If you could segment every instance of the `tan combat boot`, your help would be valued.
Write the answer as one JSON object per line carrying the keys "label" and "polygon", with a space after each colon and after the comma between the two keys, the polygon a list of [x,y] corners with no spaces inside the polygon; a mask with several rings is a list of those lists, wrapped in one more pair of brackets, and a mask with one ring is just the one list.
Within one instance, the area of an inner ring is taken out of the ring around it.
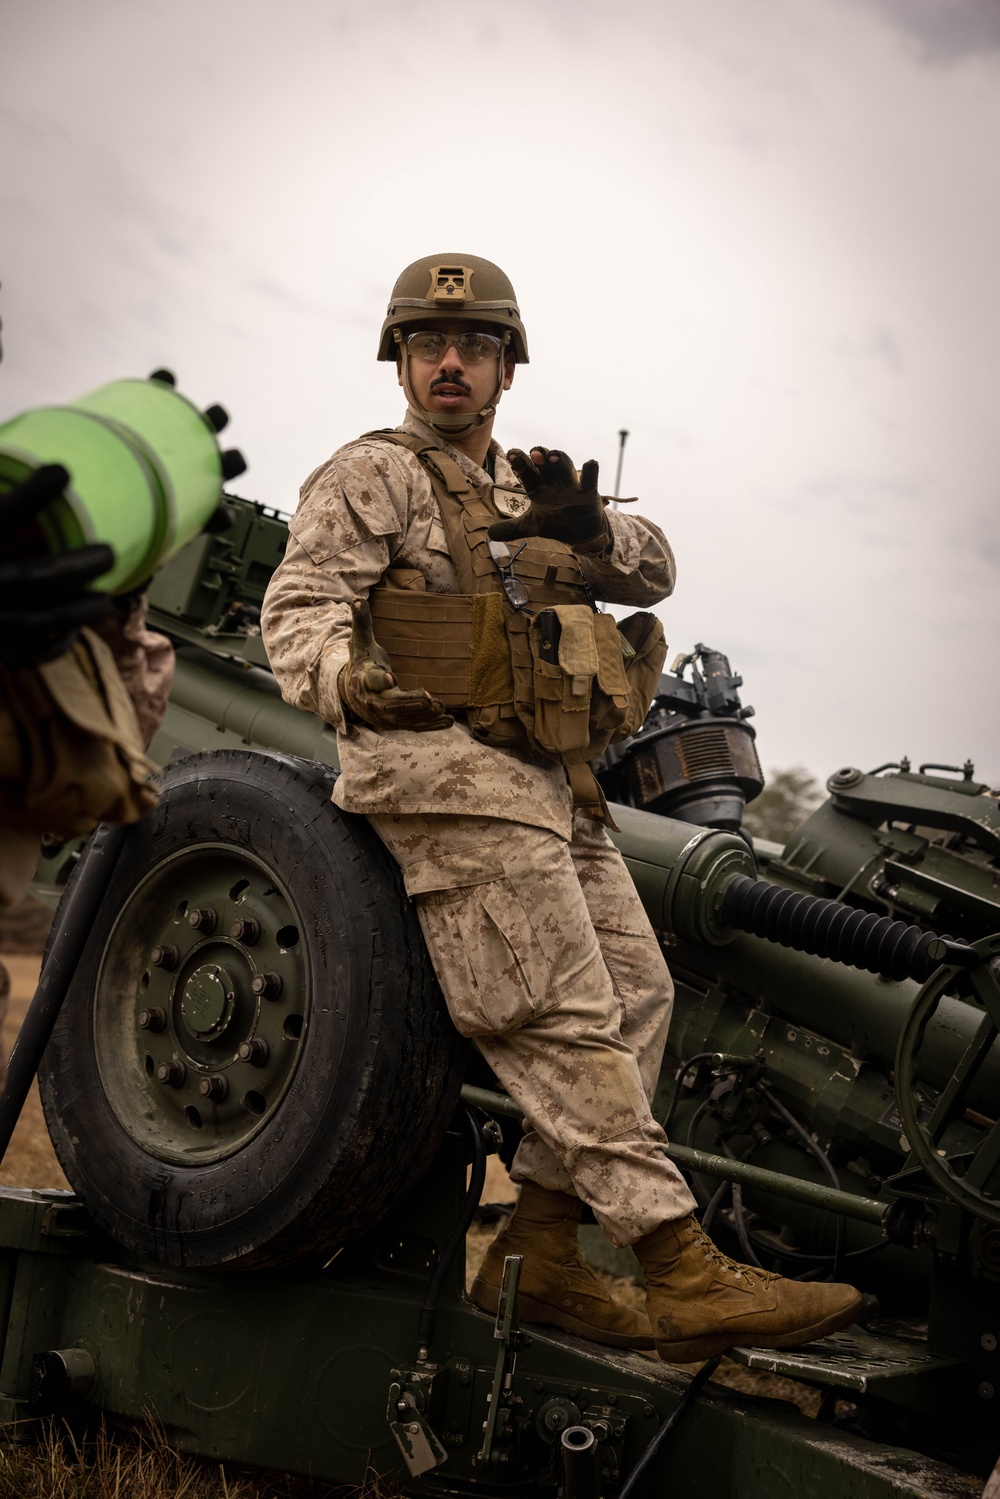
{"label": "tan combat boot", "polygon": [[601,1278],[582,1260],[577,1243],[577,1227],[583,1207],[577,1196],[547,1190],[530,1181],[524,1182],[513,1214],[488,1249],[471,1290],[472,1299],[485,1310],[497,1311],[504,1260],[507,1255],[523,1255],[518,1294],[518,1307],[522,1320],[552,1325],[607,1345],[626,1348],[650,1348],[654,1345],[649,1325],[643,1314],[614,1299]]}
{"label": "tan combat boot", "polygon": [[692,1215],[676,1221],[667,1222],[632,1245],[646,1274],[647,1308],[659,1356],[666,1361],[684,1363],[707,1359],[738,1345],[773,1348],[798,1346],[838,1330],[856,1321],[864,1302],[860,1293],[847,1285],[793,1281],[730,1259],[719,1250]]}

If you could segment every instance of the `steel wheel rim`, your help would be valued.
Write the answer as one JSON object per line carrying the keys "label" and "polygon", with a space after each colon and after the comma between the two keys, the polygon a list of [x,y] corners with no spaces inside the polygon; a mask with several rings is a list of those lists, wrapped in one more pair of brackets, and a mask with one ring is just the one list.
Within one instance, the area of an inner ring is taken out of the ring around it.
{"label": "steel wheel rim", "polygon": [[125,900],[108,935],[96,978],[92,1016],[93,1051],[106,1100],[120,1125],[135,1142],[158,1160],[194,1166],[222,1161],[245,1147],[270,1124],[288,1091],[301,1062],[311,1014],[311,986],[299,912],[286,887],[262,860],[243,848],[212,841],[176,851],[145,876]]}

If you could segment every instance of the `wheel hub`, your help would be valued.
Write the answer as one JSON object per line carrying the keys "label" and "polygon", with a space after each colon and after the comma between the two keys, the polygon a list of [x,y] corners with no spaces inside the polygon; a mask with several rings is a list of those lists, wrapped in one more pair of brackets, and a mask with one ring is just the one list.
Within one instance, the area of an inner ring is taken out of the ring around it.
{"label": "wheel hub", "polygon": [[234,978],[224,967],[216,963],[207,963],[194,971],[184,985],[181,997],[180,1010],[186,1025],[194,1035],[201,1039],[208,1039],[223,1035],[232,1017],[236,996]]}
{"label": "wheel hub", "polygon": [[223,1159],[245,1146],[268,1122],[282,1101],[300,1061],[311,1008],[308,958],[299,942],[300,918],[286,890],[262,861],[244,849],[216,844],[200,844],[182,851],[155,867],[131,894],[119,913],[98,977],[94,1005],[95,1051],[108,1101],[125,1130],[153,1155],[165,1160],[191,1164]]}

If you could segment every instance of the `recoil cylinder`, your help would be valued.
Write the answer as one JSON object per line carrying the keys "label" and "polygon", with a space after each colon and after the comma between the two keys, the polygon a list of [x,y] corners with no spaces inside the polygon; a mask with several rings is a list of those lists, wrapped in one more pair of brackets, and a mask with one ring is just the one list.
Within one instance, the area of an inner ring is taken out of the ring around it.
{"label": "recoil cylinder", "polygon": [[735,876],[724,890],[720,911],[723,923],[799,952],[822,957],[895,980],[910,978],[922,983],[944,962],[970,968],[977,960],[974,948],[887,916],[880,916],[833,900],[812,896],[744,876]]}

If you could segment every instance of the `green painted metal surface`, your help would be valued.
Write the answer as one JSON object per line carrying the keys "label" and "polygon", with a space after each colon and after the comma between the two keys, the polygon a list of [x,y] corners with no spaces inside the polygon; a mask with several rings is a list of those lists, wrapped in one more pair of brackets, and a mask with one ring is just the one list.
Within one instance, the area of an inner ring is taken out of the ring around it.
{"label": "green painted metal surface", "polygon": [[167,717],[149,752],[162,764],[175,754],[241,747],[299,755],[336,768],[339,764],[335,733],[318,718],[283,703],[271,674],[223,655],[214,658],[182,646],[178,652],[176,674]]}
{"label": "green painted metal surface", "polygon": [[93,996],[93,1024],[97,1062],[105,1093],[120,1123],[155,1159],[193,1164],[225,1159],[270,1125],[300,1063],[313,1002],[296,907],[268,869],[244,850],[220,845],[167,860],[139,885],[122,908]]}
{"label": "green painted metal surface", "polygon": [[158,381],[117,380],[66,406],[34,409],[0,425],[0,485],[15,483],[45,463],[61,463],[70,473],[70,484],[64,497],[51,502],[38,523],[53,551],[69,550],[89,542],[106,542],[115,550],[115,566],[97,583],[111,593],[124,593],[144,580],[203,527],[220,502],[222,477],[221,460],[214,430],[199,410],[171,387]]}
{"label": "green painted metal surface", "polygon": [[[560,1481],[553,1427],[545,1419],[562,1406],[599,1431],[608,1480],[629,1471],[683,1392],[688,1376],[640,1355],[608,1352],[570,1337],[533,1330],[511,1376],[512,1419],[497,1452],[504,1459],[485,1469],[477,1460],[494,1377],[494,1320],[463,1299],[456,1276],[440,1313],[429,1365],[415,1368],[417,1314],[447,1203],[400,1212],[375,1235],[320,1273],[307,1276],[199,1274],[122,1264],[106,1246],[58,1219],[68,1208],[61,1194],[18,1194],[0,1191],[0,1295],[6,1287],[6,1332],[0,1374],[0,1409],[10,1421],[30,1413],[33,1365],[40,1351],[77,1349],[90,1355],[96,1374],[85,1402],[118,1420],[139,1421],[154,1410],[170,1441],[207,1456],[360,1485],[371,1470],[425,1494],[554,1490]],[[929,1499],[978,1495],[981,1480],[905,1451],[809,1421],[791,1407],[710,1386],[673,1435],[650,1479],[650,1492],[696,1493],[706,1499],[759,1499],[760,1494],[899,1496],[922,1495]],[[425,1392],[424,1415],[447,1458],[415,1483],[408,1476],[386,1419],[390,1389],[401,1386]]]}

